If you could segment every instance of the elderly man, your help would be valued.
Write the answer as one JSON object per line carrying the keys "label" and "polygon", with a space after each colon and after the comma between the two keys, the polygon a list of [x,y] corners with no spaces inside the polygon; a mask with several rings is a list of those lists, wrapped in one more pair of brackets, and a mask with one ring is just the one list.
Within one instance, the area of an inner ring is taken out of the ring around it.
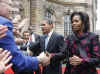
{"label": "elderly man", "polygon": [[0,26],[4,25],[2,26],[7,26],[8,27],[8,31],[6,32],[6,36],[0,39],[0,48],[4,48],[2,49],[10,51],[12,56],[13,56],[11,60],[12,64],[13,62],[13,67],[14,71],[20,72],[21,71],[32,71],[36,69],[37,69],[39,63],[43,63],[47,62],[48,58],[44,53],[44,55],[36,56],[38,57],[25,56],[23,55],[16,45],[15,41],[14,40],[13,31],[12,33],[13,27],[13,25],[10,19],[9,18],[9,12],[10,10],[8,5],[4,3],[0,3],[0,24],[3,24]]}

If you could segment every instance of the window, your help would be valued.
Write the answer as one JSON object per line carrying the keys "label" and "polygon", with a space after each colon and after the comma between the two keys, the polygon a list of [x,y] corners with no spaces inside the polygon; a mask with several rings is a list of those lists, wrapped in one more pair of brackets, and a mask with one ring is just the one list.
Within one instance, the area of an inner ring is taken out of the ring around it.
{"label": "window", "polygon": [[71,34],[72,34],[72,28],[70,19],[70,15],[65,15],[64,18],[64,35],[65,37]]}

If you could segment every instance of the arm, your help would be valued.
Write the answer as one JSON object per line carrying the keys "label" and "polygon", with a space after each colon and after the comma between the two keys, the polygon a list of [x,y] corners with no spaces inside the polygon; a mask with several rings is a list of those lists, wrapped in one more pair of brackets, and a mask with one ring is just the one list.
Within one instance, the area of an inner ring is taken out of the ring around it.
{"label": "arm", "polygon": [[22,70],[27,71],[31,71],[37,69],[38,63],[38,59],[35,57],[25,56],[20,52],[22,51],[19,51],[14,40],[14,39],[12,31],[12,23],[8,22],[6,22],[5,25],[8,26],[8,31],[6,32],[6,36],[1,39],[0,40],[0,47],[2,48],[10,51],[12,56],[13,56],[12,60],[10,61],[13,63],[13,67],[15,71],[24,71]]}
{"label": "arm", "polygon": [[36,41],[35,43],[31,42],[29,46],[29,48],[33,53],[34,55],[35,51],[36,53],[38,49],[38,53],[42,52],[40,50],[40,41]]}
{"label": "arm", "polygon": [[57,47],[59,52],[57,53],[51,53],[51,62],[57,62],[58,60],[58,62],[64,59],[65,57],[65,51],[67,46],[65,42],[64,43],[64,39],[63,36],[58,36],[57,41]]}
{"label": "arm", "polygon": [[[8,64],[9,61],[11,60],[12,56],[10,56],[10,52],[9,52],[6,50],[2,51],[4,50],[1,48],[0,49],[0,73],[2,73],[6,70],[12,66],[12,63]],[[5,56],[5,54],[6,54],[6,55]],[[6,65],[7,64],[9,65]]]}
{"label": "arm", "polygon": [[90,49],[90,53],[91,51],[92,56],[85,59],[83,59],[83,63],[86,63],[90,65],[98,65],[100,61],[100,52],[99,48],[100,44],[98,39],[97,36],[94,36],[91,41],[90,47],[91,45]]}

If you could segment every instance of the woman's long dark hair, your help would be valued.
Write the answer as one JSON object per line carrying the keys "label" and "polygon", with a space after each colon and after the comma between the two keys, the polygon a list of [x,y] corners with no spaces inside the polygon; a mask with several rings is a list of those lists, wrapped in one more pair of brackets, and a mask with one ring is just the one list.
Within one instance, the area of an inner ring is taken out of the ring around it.
{"label": "woman's long dark hair", "polygon": [[88,14],[84,12],[73,12],[71,15],[71,23],[72,21],[72,20],[75,15],[79,15],[82,22],[84,26],[83,32],[88,32],[89,30],[90,25],[89,18]]}

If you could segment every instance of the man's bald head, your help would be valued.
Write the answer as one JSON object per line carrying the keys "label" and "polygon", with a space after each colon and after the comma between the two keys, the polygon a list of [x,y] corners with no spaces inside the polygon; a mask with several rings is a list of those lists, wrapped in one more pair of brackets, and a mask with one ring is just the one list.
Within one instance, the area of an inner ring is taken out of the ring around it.
{"label": "man's bald head", "polygon": [[2,16],[8,18],[9,18],[9,13],[11,10],[10,4],[9,6],[7,3],[0,3],[0,16]]}

